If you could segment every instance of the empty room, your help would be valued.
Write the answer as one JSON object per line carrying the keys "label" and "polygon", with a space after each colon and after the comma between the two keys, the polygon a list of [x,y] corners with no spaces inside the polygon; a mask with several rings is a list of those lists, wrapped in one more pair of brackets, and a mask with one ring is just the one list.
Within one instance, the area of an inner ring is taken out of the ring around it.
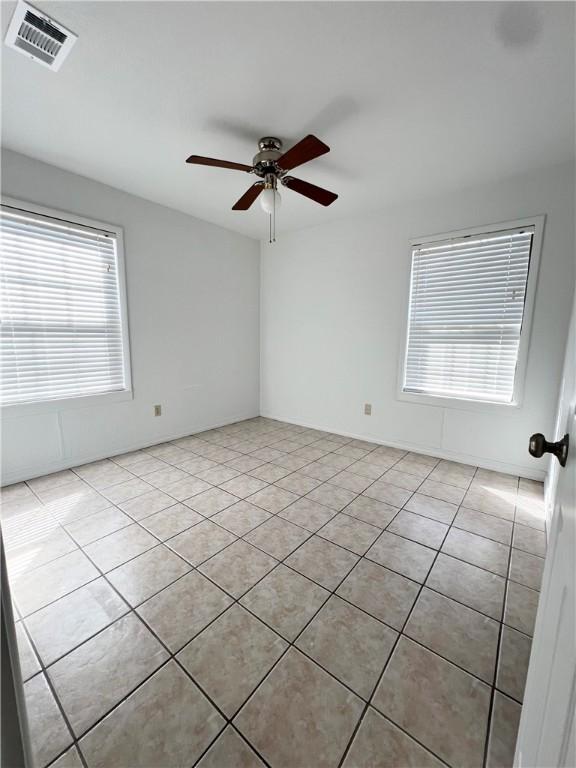
{"label": "empty room", "polygon": [[0,235],[0,506],[2,642],[1,765],[8,768],[572,768],[576,765],[576,469],[575,4],[571,2],[429,2],[114,0],[0,0],[2,125]]}

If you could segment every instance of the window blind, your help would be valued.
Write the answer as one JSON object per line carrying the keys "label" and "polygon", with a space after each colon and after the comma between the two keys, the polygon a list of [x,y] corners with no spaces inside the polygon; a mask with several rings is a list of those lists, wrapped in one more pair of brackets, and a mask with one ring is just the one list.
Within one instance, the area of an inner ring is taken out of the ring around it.
{"label": "window blind", "polygon": [[1,404],[8,405],[106,393],[125,389],[124,354],[118,274],[117,239],[115,234],[31,213],[3,205],[0,210],[0,320]]}
{"label": "window blind", "polygon": [[404,375],[404,391],[446,397],[505,403],[513,402],[515,380],[534,227],[493,232],[440,242],[423,243],[413,248],[408,333]]}

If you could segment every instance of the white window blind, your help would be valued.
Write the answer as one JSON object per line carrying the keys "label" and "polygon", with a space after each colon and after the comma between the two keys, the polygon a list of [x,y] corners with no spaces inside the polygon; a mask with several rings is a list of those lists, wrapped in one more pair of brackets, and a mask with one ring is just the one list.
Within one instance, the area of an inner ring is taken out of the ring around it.
{"label": "white window blind", "polygon": [[126,380],[118,272],[117,238],[115,234],[2,205],[0,216],[0,320],[1,404],[8,405],[91,395],[126,390]]}
{"label": "white window blind", "polygon": [[454,398],[504,403],[513,403],[515,379],[524,311],[534,227],[484,233],[441,242],[421,243],[413,249],[408,333],[403,388],[404,392]]}

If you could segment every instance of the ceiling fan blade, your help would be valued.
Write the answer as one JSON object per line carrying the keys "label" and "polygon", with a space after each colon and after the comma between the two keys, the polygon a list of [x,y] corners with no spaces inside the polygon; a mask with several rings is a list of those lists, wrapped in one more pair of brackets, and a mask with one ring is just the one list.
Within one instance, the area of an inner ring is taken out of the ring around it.
{"label": "ceiling fan blade", "polygon": [[285,153],[276,161],[283,170],[287,171],[316,158],[330,151],[329,147],[313,135],[308,135]]}
{"label": "ceiling fan blade", "polygon": [[238,163],[220,160],[196,155],[192,155],[186,159],[186,163],[203,165],[243,171],[248,172],[253,171],[252,166]]}
{"label": "ceiling fan blade", "polygon": [[264,182],[257,182],[252,185],[236,203],[232,208],[232,210],[248,210],[264,188],[265,186]]}
{"label": "ceiling fan blade", "polygon": [[324,206],[328,206],[338,198],[338,195],[334,193],[322,188],[291,176],[287,176],[282,179],[282,184],[296,192],[301,194]]}

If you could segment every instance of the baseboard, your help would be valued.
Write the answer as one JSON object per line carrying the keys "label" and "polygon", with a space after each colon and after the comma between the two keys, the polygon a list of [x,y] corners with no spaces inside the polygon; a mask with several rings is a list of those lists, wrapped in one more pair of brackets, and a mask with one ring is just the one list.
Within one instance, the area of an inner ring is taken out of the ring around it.
{"label": "baseboard", "polygon": [[310,423],[291,417],[281,416],[267,412],[261,412],[260,416],[303,427],[338,434],[355,439],[368,441],[376,444],[415,452],[465,464],[470,464],[481,468],[518,476],[543,482],[546,478],[547,473],[543,470],[502,462],[495,461],[472,455],[448,451],[438,448],[431,449],[407,442],[391,441],[385,441],[374,437],[373,435],[347,432],[329,425],[323,425],[315,423]]}
{"label": "baseboard", "polygon": [[[167,433],[148,442],[126,444],[113,448],[115,455],[143,449],[164,442],[168,442],[200,432],[261,416],[304,427],[338,434],[355,439],[364,440],[378,444],[416,452],[461,463],[471,464],[487,469],[524,477],[543,482],[546,478],[546,472],[512,464],[487,460],[481,457],[438,449],[429,449],[409,442],[385,441],[368,434],[346,432],[329,425],[305,422],[293,417],[280,416],[267,412],[235,415],[224,421],[214,422],[194,427],[183,432]],[[2,477],[2,485],[8,485],[110,457],[110,452],[98,452],[73,458],[67,457],[47,464],[40,468],[25,468],[9,473]]]}
{"label": "baseboard", "polygon": [[105,453],[100,452],[88,454],[77,457],[70,457],[62,458],[56,461],[47,463],[40,468],[36,467],[30,467],[3,474],[1,483],[2,487],[78,466],[110,457],[112,455],[117,455],[143,449],[158,444],[186,437],[190,435],[242,421],[255,418],[260,414],[256,412],[232,417],[224,421],[214,422],[190,428],[183,432],[167,433],[148,442],[131,443],[117,446]]}

